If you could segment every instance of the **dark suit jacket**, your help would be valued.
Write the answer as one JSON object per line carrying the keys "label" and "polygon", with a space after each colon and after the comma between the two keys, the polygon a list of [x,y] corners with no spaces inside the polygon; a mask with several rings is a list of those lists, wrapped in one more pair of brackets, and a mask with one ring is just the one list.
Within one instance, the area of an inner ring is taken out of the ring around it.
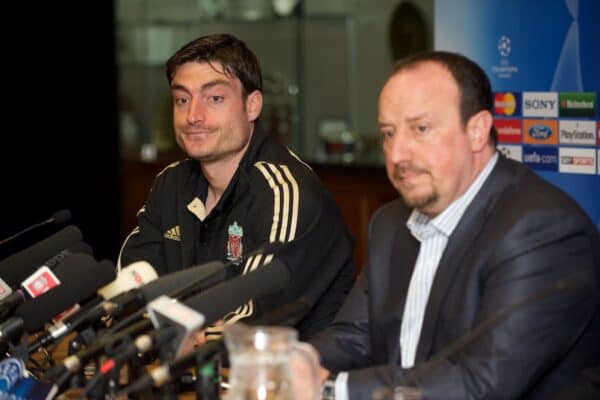
{"label": "dark suit jacket", "polygon": [[[450,238],[440,261],[428,301],[415,363],[423,371],[405,370],[399,367],[399,335],[406,294],[420,245],[405,226],[410,212],[400,199],[387,204],[376,212],[371,221],[369,235],[369,261],[333,324],[311,341],[320,352],[323,365],[333,371],[349,371],[349,391],[351,399],[369,399],[377,387],[414,384],[421,389],[426,399],[517,398],[548,398],[558,389],[574,381],[579,371],[600,361],[600,319],[599,314],[600,240],[597,229],[581,209],[568,196],[533,173],[525,166],[501,156],[491,174],[466,211]],[[533,299],[526,304],[510,308],[506,316],[495,318],[475,339],[444,357],[439,356],[452,343],[510,307],[528,298]]]}

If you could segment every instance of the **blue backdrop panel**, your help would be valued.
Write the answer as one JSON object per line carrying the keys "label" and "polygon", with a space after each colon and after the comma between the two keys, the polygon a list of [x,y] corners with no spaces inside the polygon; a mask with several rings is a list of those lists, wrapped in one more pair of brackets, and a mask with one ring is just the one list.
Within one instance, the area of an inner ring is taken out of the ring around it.
{"label": "blue backdrop panel", "polygon": [[[540,141],[533,129],[524,128],[521,133],[522,141],[521,148],[515,152],[514,136],[510,136],[512,145],[503,148],[513,148],[513,157],[518,159],[532,152],[558,154],[555,168],[542,163],[527,163],[541,176],[570,194],[586,211],[600,228],[600,142],[599,131],[600,109],[598,105],[600,86],[600,0],[550,0],[525,2],[517,0],[437,0],[435,4],[435,49],[460,52],[475,60],[483,67],[491,81],[495,92],[510,92],[518,102],[537,100],[550,100],[547,110],[537,109],[529,112],[539,112],[536,116],[525,115],[525,103],[517,104],[513,115],[498,114],[496,119],[520,119],[524,127],[531,126],[530,118],[547,119],[550,126],[561,127],[552,131],[547,141]],[[586,140],[569,140],[561,130],[573,133],[585,125]],[[584,107],[586,111],[567,109],[573,104]],[[593,121],[593,139],[589,139],[591,130],[589,121]],[[575,103],[566,103],[566,98],[574,99]],[[587,108],[592,101],[593,109]]]}

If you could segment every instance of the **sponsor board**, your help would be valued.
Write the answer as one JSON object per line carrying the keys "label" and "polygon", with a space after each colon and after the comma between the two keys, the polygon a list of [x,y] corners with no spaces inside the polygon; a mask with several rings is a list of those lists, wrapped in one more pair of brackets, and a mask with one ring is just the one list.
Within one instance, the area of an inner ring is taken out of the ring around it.
{"label": "sponsor board", "polygon": [[551,147],[523,146],[523,163],[536,170],[551,171],[558,172],[558,147]]}
{"label": "sponsor board", "polygon": [[511,159],[521,162],[522,162],[522,148],[520,145],[516,145],[498,144],[497,147],[498,151],[499,151],[508,158]]}
{"label": "sponsor board", "polygon": [[523,132],[522,137],[523,143],[531,144],[558,145],[558,120],[534,119],[525,119],[523,122]]}
{"label": "sponsor board", "polygon": [[520,119],[495,119],[494,124],[498,133],[498,141],[502,143],[521,143],[521,135],[522,129],[521,127],[522,123]]}
{"label": "sponsor board", "polygon": [[559,107],[558,100],[558,92],[523,92],[522,97],[522,113],[524,117],[558,117],[558,111]]}
{"label": "sponsor board", "polygon": [[560,144],[587,145],[595,146],[596,141],[596,125],[594,121],[584,120],[559,120],[559,140]]}
{"label": "sponsor board", "polygon": [[595,117],[596,111],[596,102],[597,100],[595,92],[582,92],[578,93],[572,92],[561,92],[559,96],[560,102],[560,117]]}
{"label": "sponsor board", "polygon": [[518,116],[520,112],[519,106],[521,102],[519,93],[511,92],[496,92],[494,95],[494,111],[495,115],[502,116]]}
{"label": "sponsor board", "polygon": [[595,149],[587,148],[582,148],[560,147],[559,150],[559,172],[564,173],[596,174],[596,153]]}
{"label": "sponsor board", "polygon": [[600,121],[598,121],[597,124],[597,145],[600,146]]}

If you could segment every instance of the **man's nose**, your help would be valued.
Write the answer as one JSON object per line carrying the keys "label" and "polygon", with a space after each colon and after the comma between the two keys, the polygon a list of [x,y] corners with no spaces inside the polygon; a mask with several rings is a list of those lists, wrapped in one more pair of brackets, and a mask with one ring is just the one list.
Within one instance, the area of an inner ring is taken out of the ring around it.
{"label": "man's nose", "polygon": [[388,139],[389,141],[385,154],[386,158],[390,161],[396,164],[406,161],[411,159],[412,151],[412,145],[410,139],[405,135],[401,132],[397,132],[395,135]]}
{"label": "man's nose", "polygon": [[196,124],[202,122],[204,122],[205,118],[205,108],[198,99],[190,99],[190,105],[187,112],[187,122],[190,124]]}

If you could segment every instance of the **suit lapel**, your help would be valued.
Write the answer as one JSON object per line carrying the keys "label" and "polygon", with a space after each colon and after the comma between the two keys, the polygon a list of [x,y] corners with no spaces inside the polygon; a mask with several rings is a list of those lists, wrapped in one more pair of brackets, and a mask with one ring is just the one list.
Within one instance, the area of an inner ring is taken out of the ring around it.
{"label": "suit lapel", "polygon": [[459,267],[463,267],[472,262],[465,259],[465,255],[471,247],[483,228],[488,215],[495,205],[495,200],[498,196],[510,183],[512,175],[510,171],[510,161],[500,155],[497,163],[492,172],[478,193],[473,199],[450,237],[439,264],[432,286],[425,313],[419,342],[415,362],[422,362],[428,359],[432,350],[433,341],[436,333],[436,327],[442,304],[449,300],[446,295],[450,284]]}
{"label": "suit lapel", "polygon": [[398,229],[390,254],[390,259],[386,261],[390,268],[388,275],[390,280],[389,282],[391,293],[387,293],[383,305],[384,315],[389,315],[390,318],[384,326],[384,334],[389,352],[388,356],[396,359],[390,359],[389,362],[400,362],[399,342],[401,325],[409,284],[417,257],[419,249],[419,243],[410,233],[408,229]]}
{"label": "suit lapel", "polygon": [[369,228],[369,261],[363,273],[367,274],[369,282],[370,299],[372,312],[372,325],[375,329],[374,335],[371,339],[374,359],[377,363],[387,363],[394,364],[398,361],[400,328],[405,300],[410,280],[419,248],[418,242],[410,233],[406,227],[406,221],[411,212],[400,198],[387,204],[373,215]]}

